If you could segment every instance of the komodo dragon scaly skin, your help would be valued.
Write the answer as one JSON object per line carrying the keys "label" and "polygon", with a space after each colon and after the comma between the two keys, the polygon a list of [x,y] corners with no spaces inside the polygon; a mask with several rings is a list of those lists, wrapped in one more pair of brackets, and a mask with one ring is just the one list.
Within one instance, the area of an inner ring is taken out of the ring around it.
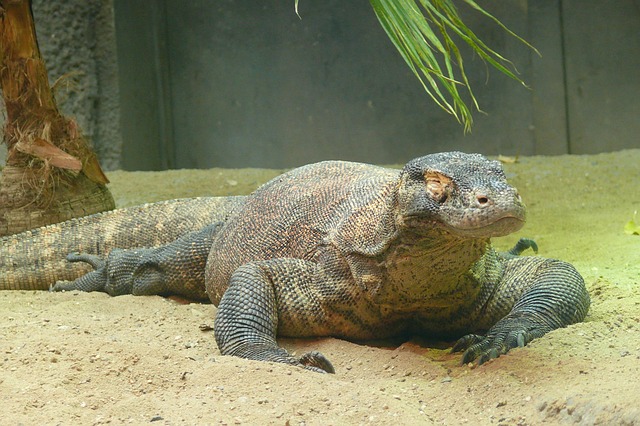
{"label": "komodo dragon scaly skin", "polygon": [[[508,253],[498,253],[491,247],[490,237],[506,235],[522,228],[526,210],[516,190],[508,184],[500,164],[479,155],[454,152],[429,155],[412,160],[400,171],[363,164],[333,161],[307,165],[275,178],[247,197],[198,199],[157,204],[85,218],[3,239],[0,254],[0,289],[47,288],[57,280],[73,280],[83,273],[70,267],[82,261],[91,263],[97,270],[71,283],[58,283],[53,289],[100,289],[114,294],[182,291],[181,278],[204,268],[204,283],[209,299],[218,306],[214,329],[220,353],[258,360],[281,362],[323,372],[334,372],[331,362],[315,351],[296,358],[277,346],[276,337],[331,336],[353,340],[378,339],[409,334],[444,337],[461,336],[452,350],[464,351],[463,364],[478,359],[480,364],[555,329],[583,320],[591,303],[582,278],[572,265],[558,260],[516,256],[535,243],[523,239]],[[184,292],[198,298],[192,282]],[[84,252],[70,255],[71,264],[61,263],[68,252]],[[207,226],[213,226],[177,239],[181,235]],[[128,249],[115,251],[102,260],[113,247]],[[172,240],[176,241],[163,247],[152,248]]]}
{"label": "komodo dragon scaly skin", "polygon": [[224,221],[235,207],[243,202],[244,197],[210,198],[197,198],[172,200],[109,211],[50,225],[21,233],[0,238],[0,290],[48,290],[57,280],[73,280],[90,270],[89,266],[78,263],[67,263],[66,256],[73,252],[81,252],[94,255],[105,255],[115,248],[153,247],[171,242],[187,233],[201,229],[208,225]]}

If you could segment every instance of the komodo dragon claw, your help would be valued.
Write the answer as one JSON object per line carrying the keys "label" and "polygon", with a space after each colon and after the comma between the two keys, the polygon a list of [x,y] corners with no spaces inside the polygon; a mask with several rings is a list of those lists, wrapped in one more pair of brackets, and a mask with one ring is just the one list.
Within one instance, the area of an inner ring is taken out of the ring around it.
{"label": "komodo dragon claw", "polygon": [[66,258],[68,262],[84,262],[89,264],[96,270],[100,269],[105,267],[105,261],[102,257],[95,255],[84,253],[75,252],[73,253],[69,253]]}
{"label": "komodo dragon claw", "polygon": [[530,248],[535,252],[533,253],[538,253],[538,247],[535,241],[531,239],[527,238],[520,238],[514,247],[505,254],[515,256],[520,255],[524,251]]}
{"label": "komodo dragon claw", "polygon": [[459,339],[452,348],[450,352],[464,352],[461,363],[466,364],[472,362],[477,359],[479,365],[506,353],[510,350],[517,347],[523,347],[534,339],[542,336],[553,329],[538,318],[525,316],[515,316],[508,316],[500,321],[484,336],[473,334],[469,334]]}
{"label": "komodo dragon claw", "polygon": [[329,373],[334,374],[335,370],[333,366],[329,360],[321,353],[317,351],[313,351],[303,354],[298,360],[299,362],[304,368],[319,372],[325,373]]}

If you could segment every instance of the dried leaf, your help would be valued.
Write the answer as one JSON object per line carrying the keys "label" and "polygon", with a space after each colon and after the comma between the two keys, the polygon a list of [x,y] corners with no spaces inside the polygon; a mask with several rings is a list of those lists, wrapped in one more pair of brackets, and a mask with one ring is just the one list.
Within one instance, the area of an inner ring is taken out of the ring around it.
{"label": "dried leaf", "polygon": [[92,181],[103,185],[109,183],[109,180],[102,170],[98,161],[97,157],[92,153],[87,153],[88,156],[82,168],[83,173]]}
{"label": "dried leaf", "polygon": [[499,155],[497,159],[499,161],[504,164],[513,164],[518,162],[518,156],[512,157],[514,156],[507,156]]}
{"label": "dried leaf", "polygon": [[30,142],[21,139],[15,146],[18,151],[31,155],[49,163],[52,166],[72,171],[79,172],[82,168],[82,164],[80,160],[67,153],[44,139],[39,138],[35,138]]}

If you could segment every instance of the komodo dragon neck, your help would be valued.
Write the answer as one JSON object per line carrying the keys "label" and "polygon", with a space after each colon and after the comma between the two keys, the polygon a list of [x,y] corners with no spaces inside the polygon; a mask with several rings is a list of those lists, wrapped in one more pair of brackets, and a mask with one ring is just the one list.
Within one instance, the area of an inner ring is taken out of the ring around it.
{"label": "komodo dragon neck", "polygon": [[374,297],[379,304],[393,306],[395,311],[402,310],[411,311],[436,309],[437,311],[454,305],[458,310],[466,301],[475,300],[481,289],[481,283],[474,272],[483,265],[482,261],[489,247],[488,239],[459,238],[437,228],[424,235],[420,235],[410,231],[401,232],[380,260],[380,265],[384,271],[385,281]]}

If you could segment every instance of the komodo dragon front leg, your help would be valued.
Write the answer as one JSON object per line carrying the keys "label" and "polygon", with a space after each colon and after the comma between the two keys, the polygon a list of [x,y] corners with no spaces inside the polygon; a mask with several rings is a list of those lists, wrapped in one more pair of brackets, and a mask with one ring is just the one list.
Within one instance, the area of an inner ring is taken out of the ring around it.
{"label": "komodo dragon front leg", "polygon": [[325,298],[322,292],[323,285],[328,281],[321,268],[312,262],[298,259],[275,259],[271,260],[251,262],[241,266],[232,275],[228,288],[220,300],[214,326],[214,332],[217,344],[222,354],[263,361],[280,362],[323,373],[335,373],[334,368],[329,360],[318,351],[309,352],[297,358],[291,355],[277,345],[276,336],[307,337],[328,336],[331,325],[325,312]]}
{"label": "komodo dragon front leg", "polygon": [[515,257],[521,249],[526,248],[527,242],[522,241],[511,251],[502,255],[505,261],[505,270],[503,278],[493,296],[484,308],[484,315],[480,318],[481,328],[488,329],[486,335],[469,334],[458,340],[452,349],[452,353],[464,351],[462,364],[477,360],[480,364],[497,357],[516,347],[523,347],[531,341],[551,331],[583,320],[589,308],[590,299],[581,276],[571,264],[559,260],[534,257]]}
{"label": "komodo dragon front leg", "polygon": [[69,262],[88,262],[95,270],[73,281],[59,281],[52,287],[51,291],[66,291],[73,290],[105,292],[112,296],[128,294],[139,295],[177,295],[192,300],[209,301],[204,284],[205,263],[215,235],[222,225],[222,221],[188,234],[166,245],[155,248],[115,249],[110,252],[106,259],[93,255],[81,253],[71,253],[66,257]]}

